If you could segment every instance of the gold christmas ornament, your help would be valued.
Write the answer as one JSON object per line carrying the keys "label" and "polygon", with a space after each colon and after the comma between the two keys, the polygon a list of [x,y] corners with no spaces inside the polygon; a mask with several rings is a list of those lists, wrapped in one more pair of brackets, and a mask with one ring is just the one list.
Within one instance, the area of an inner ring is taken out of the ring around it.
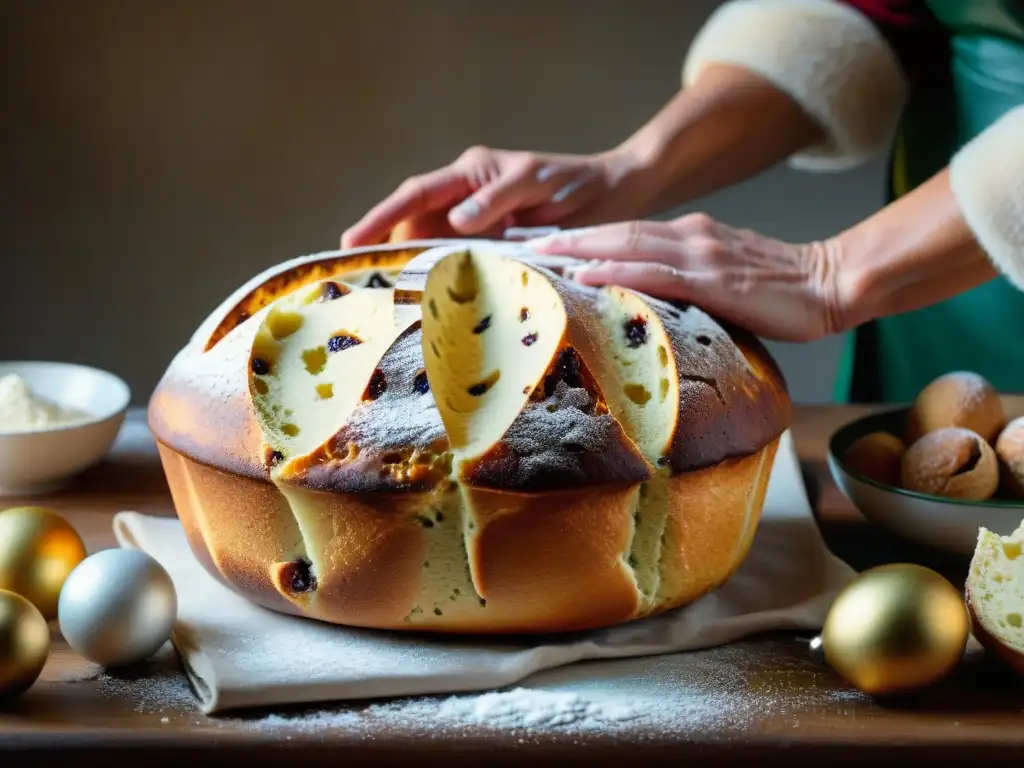
{"label": "gold christmas ornament", "polygon": [[821,636],[825,659],[839,674],[864,693],[882,695],[907,693],[939,681],[953,670],[963,657],[969,634],[969,615],[962,595],[951,583],[934,571],[914,564],[892,564],[865,571],[841,591],[830,608]]}
{"label": "gold christmas ornament", "polygon": [[56,618],[59,596],[67,577],[87,555],[86,548],[74,528],[56,512],[42,507],[19,507],[0,511],[0,588],[20,594],[34,604],[48,621]]}
{"label": "gold christmas ornament", "polygon": [[38,609],[24,597],[6,590],[0,590],[0,699],[17,696],[30,688],[40,675],[50,651],[50,632],[48,624]]}
{"label": "gold christmas ornament", "polygon": [[72,649],[87,659],[106,667],[117,667],[140,662],[155,654],[169,638],[177,613],[177,599],[174,585],[167,571],[153,558],[138,549],[106,549],[91,555],[74,570],[68,579],[59,600],[59,623],[62,634]]}

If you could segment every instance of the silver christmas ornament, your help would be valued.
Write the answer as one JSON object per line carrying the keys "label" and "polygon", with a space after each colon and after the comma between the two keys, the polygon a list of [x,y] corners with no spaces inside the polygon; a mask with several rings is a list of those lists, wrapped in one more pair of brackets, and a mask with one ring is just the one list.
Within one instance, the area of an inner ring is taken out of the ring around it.
{"label": "silver christmas ornament", "polygon": [[75,568],[67,578],[59,599],[58,616],[61,631],[71,648],[87,659],[106,667],[124,666],[142,661],[153,655],[168,639],[177,614],[177,600],[174,586],[165,569],[153,558],[140,550],[130,549],[107,549],[91,555]]}

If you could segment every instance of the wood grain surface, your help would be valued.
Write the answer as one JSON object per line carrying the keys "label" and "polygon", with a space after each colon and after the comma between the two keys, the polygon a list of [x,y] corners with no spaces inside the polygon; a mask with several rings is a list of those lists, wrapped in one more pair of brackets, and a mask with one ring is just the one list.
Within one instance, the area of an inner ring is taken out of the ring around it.
{"label": "wood grain surface", "polygon": [[[54,649],[39,682],[23,696],[0,706],[0,766],[141,761],[156,765],[331,765],[418,765],[435,759],[448,765],[672,765],[762,762],[813,765],[1019,763],[1024,752],[1024,681],[979,653],[970,652],[954,675],[934,688],[904,701],[877,701],[856,693],[809,652],[807,635],[781,634],[755,638],[720,649],[602,663],[599,673],[609,689],[638,692],[664,700],[669,722],[657,726],[511,730],[456,727],[399,709],[369,717],[378,702],[301,711],[249,712],[207,717],[198,713],[173,653],[113,676],[71,653],[54,628]],[[968,561],[910,545],[867,523],[836,488],[825,465],[826,441],[835,428],[867,411],[864,407],[798,406],[793,433],[815,511],[831,550],[860,570],[884,562],[913,561],[938,569],[958,585],[964,581]],[[175,513],[141,412],[132,412],[110,457],[62,493],[42,499],[2,499],[0,508],[38,502],[59,510],[78,528],[91,551],[115,545],[110,527],[113,513],[127,509],[170,517]],[[1010,399],[1007,407],[1019,414],[1023,401]]]}

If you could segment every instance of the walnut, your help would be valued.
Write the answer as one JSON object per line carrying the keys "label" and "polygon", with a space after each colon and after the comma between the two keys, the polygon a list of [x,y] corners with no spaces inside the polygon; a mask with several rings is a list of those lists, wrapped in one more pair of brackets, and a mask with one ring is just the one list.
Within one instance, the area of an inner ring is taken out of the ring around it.
{"label": "walnut", "polygon": [[996,492],[999,482],[999,470],[995,452],[986,440],[979,434],[961,427],[947,427],[927,433],[908,448],[902,460],[901,477],[903,486],[909,490],[951,498],[976,501],[986,500]]}
{"label": "walnut", "polygon": [[889,432],[877,431],[862,436],[850,444],[842,456],[842,460],[848,468],[877,482],[892,486],[901,486],[901,466],[906,447],[899,438]]}
{"label": "walnut", "polygon": [[995,445],[995,449],[1000,467],[1002,486],[1009,495],[1024,499],[1024,417],[1018,417],[1009,422],[999,435]]}
{"label": "walnut", "polygon": [[904,437],[905,442],[910,445],[930,432],[947,427],[962,427],[977,433],[990,444],[994,442],[1005,423],[1005,416],[1001,400],[994,386],[983,377],[973,372],[952,372],[936,378],[919,393],[908,414]]}

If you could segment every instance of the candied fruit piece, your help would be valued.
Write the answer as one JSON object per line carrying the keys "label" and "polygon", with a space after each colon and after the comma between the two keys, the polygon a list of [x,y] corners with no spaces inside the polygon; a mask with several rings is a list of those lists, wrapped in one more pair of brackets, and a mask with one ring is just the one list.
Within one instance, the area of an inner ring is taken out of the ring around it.
{"label": "candied fruit piece", "polygon": [[289,311],[281,311],[280,310],[269,313],[267,320],[267,328],[275,340],[282,340],[294,334],[303,325],[303,316],[297,312]]}
{"label": "candied fruit piece", "polygon": [[472,385],[466,391],[473,396],[482,396],[497,383],[500,377],[500,371],[496,370],[482,381]]}
{"label": "candied fruit piece", "polygon": [[629,383],[624,386],[624,393],[635,405],[643,406],[651,397],[651,393],[642,384],[636,383]]}
{"label": "candied fruit piece", "polygon": [[641,314],[627,320],[624,324],[624,332],[628,347],[633,348],[637,348],[646,343],[648,336],[647,321]]}
{"label": "candied fruit piece", "polygon": [[316,579],[312,571],[312,565],[310,561],[304,558],[300,558],[287,565],[282,574],[282,582],[293,594],[300,594],[316,590]]}
{"label": "candied fruit piece", "polygon": [[561,352],[556,363],[553,368],[552,372],[545,377],[544,386],[545,397],[550,397],[554,392],[559,382],[564,382],[570,388],[577,388],[581,386],[582,382],[580,375],[580,363],[573,347],[566,347]]}
{"label": "candied fruit piece", "polygon": [[335,300],[342,297],[345,293],[340,285],[332,281],[333,282],[328,282],[323,285],[321,299],[325,301]]}
{"label": "candied fruit piece", "polygon": [[374,370],[367,385],[364,397],[367,400],[376,400],[387,390],[387,383],[386,376],[380,368]]}
{"label": "candied fruit piece", "polygon": [[492,318],[492,316],[488,315],[483,318],[473,329],[473,334],[480,334],[487,330],[490,326]]}
{"label": "candied fruit piece", "polygon": [[421,370],[414,376],[413,385],[414,391],[419,394],[426,394],[430,389],[428,378],[425,370]]}
{"label": "candied fruit piece", "polygon": [[533,345],[538,339],[538,334],[535,332],[527,335],[523,337],[522,342],[523,345],[528,347]]}
{"label": "candied fruit piece", "polygon": [[352,334],[340,333],[329,339],[327,347],[330,352],[339,352],[362,343],[362,340]]}
{"label": "candied fruit piece", "polygon": [[312,349],[304,350],[302,356],[306,369],[311,375],[319,375],[323,370],[327,361],[327,353],[325,347],[321,346]]}

